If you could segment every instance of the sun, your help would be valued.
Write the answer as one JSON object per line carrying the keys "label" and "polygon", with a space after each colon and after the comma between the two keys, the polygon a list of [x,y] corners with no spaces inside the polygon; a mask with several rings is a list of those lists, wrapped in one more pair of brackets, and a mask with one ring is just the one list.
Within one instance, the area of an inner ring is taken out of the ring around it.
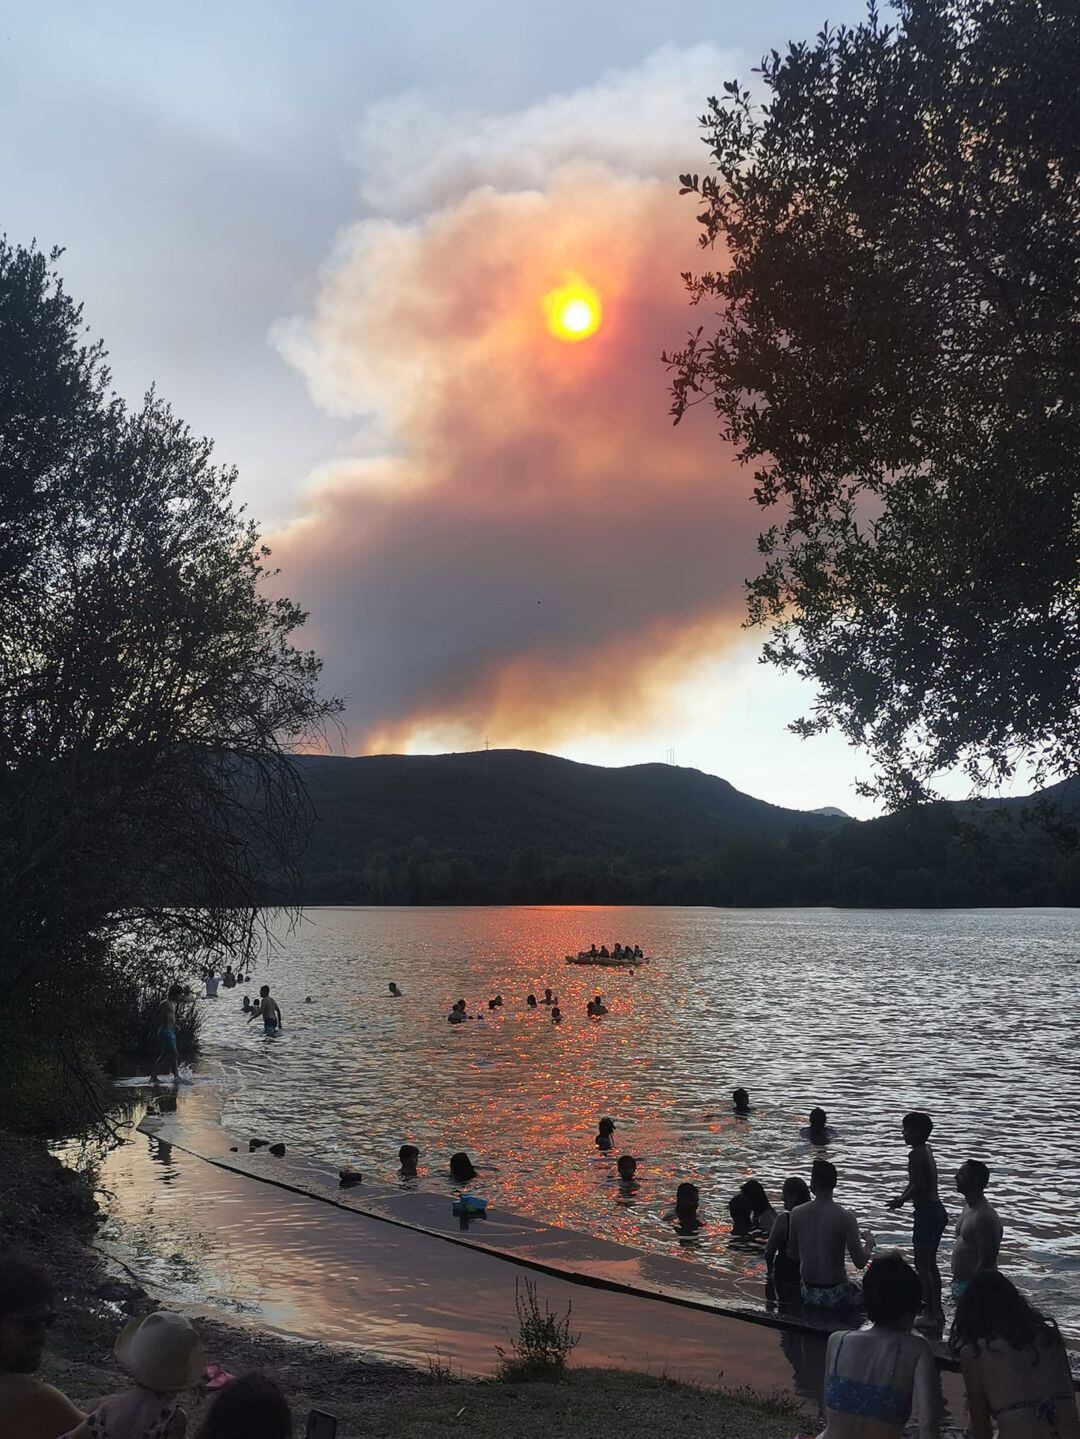
{"label": "sun", "polygon": [[588,338],[596,332],[602,322],[602,308],[599,295],[593,287],[577,276],[569,276],[564,284],[546,293],[541,300],[549,332],[563,341],[575,342]]}

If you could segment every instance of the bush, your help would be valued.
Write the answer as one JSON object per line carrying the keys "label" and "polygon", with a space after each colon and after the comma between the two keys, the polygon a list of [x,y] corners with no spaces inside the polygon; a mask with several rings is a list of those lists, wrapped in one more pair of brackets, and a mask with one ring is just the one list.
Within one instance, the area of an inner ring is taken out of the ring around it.
{"label": "bush", "polygon": [[569,1356],[582,1337],[570,1331],[572,1305],[568,1304],[565,1315],[560,1319],[546,1302],[542,1313],[538,1301],[536,1284],[526,1278],[522,1281],[515,1280],[515,1300],[518,1317],[518,1334],[512,1338],[511,1351],[507,1352],[502,1346],[495,1346],[500,1359],[497,1377],[504,1382],[544,1381],[556,1382],[563,1378]]}

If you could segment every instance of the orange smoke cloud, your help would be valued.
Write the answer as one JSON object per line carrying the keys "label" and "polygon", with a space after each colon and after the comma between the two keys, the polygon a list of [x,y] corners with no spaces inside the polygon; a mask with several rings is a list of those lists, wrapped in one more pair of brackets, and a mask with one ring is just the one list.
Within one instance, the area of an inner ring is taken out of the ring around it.
{"label": "orange smoke cloud", "polygon": [[[271,541],[290,592],[303,597],[331,687],[349,695],[350,748],[472,747],[487,733],[497,745],[554,746],[571,737],[650,725],[665,711],[673,683],[736,639],[758,525],[747,479],[721,445],[706,410],[673,431],[660,352],[684,335],[690,319],[680,273],[698,263],[695,220],[668,177],[622,171],[596,141],[597,96],[585,95],[580,157],[565,159],[573,99],[562,101],[561,150],[539,184],[465,188],[419,218],[364,220],[345,234],[324,274],[311,317],[278,329],[279,347],[303,370],[317,403],[364,420],[362,451],[311,476],[304,515]],[[594,289],[603,321],[579,344],[552,335],[543,302],[572,275]],[[686,132],[669,174],[692,153],[701,93],[686,95]],[[660,68],[669,95],[674,64]],[[694,86],[706,61],[695,51]],[[509,164],[500,130],[500,165]]]}

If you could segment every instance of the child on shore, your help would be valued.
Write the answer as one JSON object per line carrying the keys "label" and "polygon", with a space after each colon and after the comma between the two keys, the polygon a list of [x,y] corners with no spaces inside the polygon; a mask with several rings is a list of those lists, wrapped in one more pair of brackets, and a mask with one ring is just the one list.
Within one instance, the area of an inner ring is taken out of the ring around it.
{"label": "child on shore", "polygon": [[203,1346],[189,1320],[176,1312],[160,1311],[130,1321],[121,1331],[115,1346],[116,1357],[135,1381],[135,1386],[97,1401],[84,1421],[62,1439],[182,1439],[187,1433],[187,1414],[178,1401],[183,1392],[197,1386],[207,1362]]}
{"label": "child on shore", "polygon": [[919,1275],[923,1292],[923,1311],[916,1322],[921,1326],[938,1327],[944,1324],[941,1295],[942,1281],[937,1262],[937,1251],[947,1224],[947,1214],[939,1195],[937,1165],[928,1141],[934,1125],[929,1114],[917,1111],[906,1114],[902,1121],[902,1137],[910,1147],[908,1159],[908,1183],[900,1195],[888,1201],[886,1207],[893,1210],[900,1209],[910,1198],[913,1202],[913,1221],[912,1236],[915,1267]]}

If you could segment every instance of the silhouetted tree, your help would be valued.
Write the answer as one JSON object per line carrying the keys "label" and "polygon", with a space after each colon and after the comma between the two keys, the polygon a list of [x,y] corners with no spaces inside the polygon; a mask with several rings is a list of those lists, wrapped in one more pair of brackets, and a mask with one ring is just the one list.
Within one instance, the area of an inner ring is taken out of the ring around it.
{"label": "silhouetted tree", "polygon": [[318,694],[320,660],[292,643],[305,615],[290,600],[266,594],[266,556],[254,526],[229,499],[236,472],[212,465],[210,442],[194,438],[152,392],[133,410],[112,394],[102,348],[84,342],[80,309],[65,293],[52,256],[0,242],[0,1023],[8,1044],[18,1035],[52,1040],[67,1064],[87,1055],[86,1036],[107,1028],[122,990],[134,982],[156,987],[206,954],[246,964],[256,942],[259,886],[268,873],[286,902],[295,895],[296,859],[308,810],[302,783],[284,748],[313,736],[336,705]]}
{"label": "silhouetted tree", "polygon": [[796,729],[806,734],[833,726],[872,752],[878,792],[895,806],[926,794],[935,774],[960,764],[976,787],[1008,775],[1022,758],[1043,777],[1073,773],[1080,758],[1080,625],[1078,621],[1080,382],[1080,10],[1071,0],[898,0],[896,28],[882,25],[874,8],[860,27],[831,29],[762,61],[763,105],[734,80],[702,119],[715,173],[683,176],[683,188],[702,197],[703,242],[723,255],[716,271],[686,278],[693,299],[720,313],[671,356],[675,418],[699,400],[714,405],[723,431],[754,471],[756,501],[782,514],[760,539],[765,568],[749,587],[750,620],[776,625],[764,649],[769,659],[815,681],[821,699]]}

